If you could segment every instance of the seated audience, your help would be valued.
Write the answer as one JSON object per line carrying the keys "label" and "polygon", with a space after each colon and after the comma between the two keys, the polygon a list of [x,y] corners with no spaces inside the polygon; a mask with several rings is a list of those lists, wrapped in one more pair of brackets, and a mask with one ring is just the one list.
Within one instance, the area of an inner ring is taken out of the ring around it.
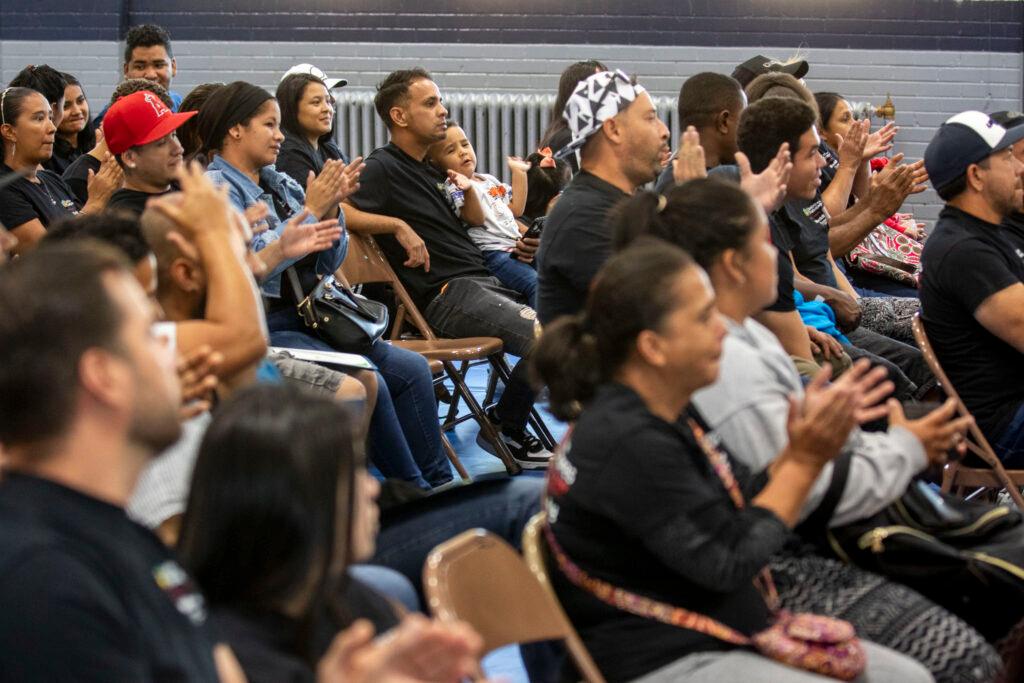
{"label": "seated audience", "polygon": [[[213,155],[206,173],[218,184],[227,185],[232,204],[241,212],[255,205],[266,205],[268,230],[257,234],[253,244],[269,271],[261,284],[267,305],[267,321],[272,345],[323,350],[335,350],[315,336],[299,316],[296,305],[322,278],[335,274],[344,259],[349,237],[335,220],[319,220],[338,211],[338,203],[359,180],[359,159],[346,167],[339,161],[328,162],[305,194],[299,184],[273,167],[281,139],[277,102],[265,90],[241,81],[226,86],[212,95],[198,118],[205,150]],[[452,481],[452,473],[442,449],[432,377],[426,360],[417,354],[378,340],[366,355],[378,367],[376,406],[370,425],[370,447],[374,463],[407,462],[407,455],[413,457],[424,475],[416,481],[436,486]],[[301,237],[311,229],[316,233],[312,246]],[[281,273],[291,266],[295,277]],[[293,280],[298,280],[301,293],[296,293]]]}
{"label": "seated audience", "polygon": [[17,680],[218,680],[212,635],[203,599],[170,551],[155,535],[127,518],[124,511],[136,479],[149,458],[178,438],[180,391],[168,350],[150,333],[155,311],[134,279],[127,261],[108,247],[93,243],[51,245],[0,269],[0,345],[6,362],[0,365],[0,437],[4,451],[4,476],[0,484],[0,598],[4,606],[0,623],[0,665],[5,677]]}
{"label": "seated audience", "polygon": [[72,162],[82,155],[89,152],[96,144],[96,129],[91,119],[89,105],[80,82],[73,74],[64,73],[60,74],[66,82],[63,104],[63,114],[55,137],[53,154],[49,162],[43,164],[44,168],[61,176]]}
{"label": "seated audience", "polygon": [[1024,304],[1024,255],[1010,243],[999,224],[1022,205],[1024,164],[1014,156],[1012,146],[1024,137],[1024,127],[1004,128],[983,113],[969,110],[948,119],[938,130],[925,151],[925,165],[935,189],[946,203],[922,252],[921,315],[934,352],[956,390],[1007,467],[1024,467],[1024,325],[1020,319]]}
{"label": "seated audience", "polygon": [[[328,160],[338,160],[347,165],[349,161],[334,142],[335,120],[334,100],[331,90],[347,83],[344,79],[330,79],[313,65],[298,65],[290,70],[278,85],[276,95],[281,111],[281,129],[285,136],[276,165],[277,170],[290,176],[306,190],[309,178],[319,176]],[[308,67],[304,72],[301,67]]]}
{"label": "seated audience", "polygon": [[14,253],[22,254],[31,249],[42,237],[51,221],[64,216],[103,210],[110,195],[120,184],[120,171],[111,157],[106,168],[90,177],[94,198],[83,206],[79,203],[66,183],[57,174],[43,169],[42,164],[52,156],[56,127],[51,118],[50,105],[42,94],[29,88],[10,87],[0,92],[0,134],[2,145],[0,157],[0,175],[17,170],[25,176],[0,189],[0,221],[19,239]]}
{"label": "seated audience", "polygon": [[[536,376],[549,387],[553,411],[578,420],[549,471],[546,538],[552,584],[564,608],[607,681],[819,681],[806,671],[788,667],[735,644],[769,627],[776,607],[765,565],[788,541],[814,479],[842,447],[863,397],[846,385],[820,386],[788,415],[789,443],[769,475],[754,477],[744,465],[729,456],[691,403],[692,393],[715,380],[725,330],[706,276],[683,251],[664,242],[651,240],[612,257],[597,276],[584,311],[549,325],[538,345],[535,361]],[[866,681],[932,681],[919,663],[868,641]],[[690,615],[671,614],[682,608]]]}
{"label": "seated audience", "polygon": [[[548,125],[542,136],[538,147],[549,148],[556,154],[571,141],[572,134],[564,117],[565,107],[570,97],[576,89],[580,81],[586,80],[591,75],[604,71],[609,71],[607,67],[598,60],[583,60],[569,65],[560,76],[555,100]],[[566,157],[565,161],[569,166],[573,176],[580,170],[578,155],[574,154]]]}
{"label": "seated audience", "polygon": [[[374,106],[390,131],[391,141],[369,155],[358,190],[346,200],[344,211],[347,225],[354,231],[375,235],[385,255],[415,303],[438,336],[449,338],[492,336],[502,339],[505,351],[523,358],[531,352],[538,327],[533,309],[489,274],[482,256],[451,209],[441,188],[444,178],[425,161],[428,148],[445,137],[447,111],[441,103],[440,92],[428,73],[420,68],[393,72],[379,85]],[[544,468],[551,456],[542,443],[525,428],[535,396],[527,379],[527,364],[517,363],[496,407],[488,413],[513,457],[525,468]],[[534,256],[537,240],[523,237],[517,244],[516,253],[525,257]],[[492,453],[493,446],[478,434],[477,443]]]}
{"label": "seated audience", "polygon": [[[85,204],[89,197],[88,180],[93,175],[99,173],[102,163],[108,154],[106,142],[102,137],[102,127],[97,122],[97,141],[93,148],[73,161],[63,173],[62,178],[68,185],[81,204]],[[164,105],[170,108],[171,100],[166,91],[159,84],[143,79],[130,79],[122,82],[116,86],[111,96],[110,105],[124,97],[137,92],[146,91],[155,94]],[[111,155],[110,163],[120,171],[120,167]]]}
{"label": "seated audience", "polygon": [[621,71],[601,71],[580,82],[566,102],[565,115],[573,138],[559,153],[563,158],[578,150],[582,168],[566,188],[547,220],[541,242],[539,261],[538,313],[542,323],[547,324],[561,315],[576,313],[582,308],[593,277],[611,253],[612,235],[607,226],[607,214],[617,203],[657,177],[669,159],[669,130],[658,117],[651,97],[643,87],[634,83]]}
{"label": "seated audience", "polygon": [[113,194],[108,203],[108,208],[127,211],[137,216],[141,215],[149,198],[169,193],[177,189],[175,179],[181,168],[183,151],[175,131],[198,112],[192,111],[173,113],[152,92],[144,91],[124,97],[111,105],[103,122],[103,133],[109,152],[113,154],[124,172],[124,186]]}
{"label": "seated audience", "polygon": [[[756,475],[766,470],[787,445],[787,422],[791,399],[803,401],[806,393],[799,375],[776,337],[752,318],[776,297],[776,249],[770,244],[767,220],[762,210],[739,187],[716,180],[699,178],[672,190],[663,204],[656,195],[642,193],[616,211],[617,248],[648,234],[686,249],[710,277],[727,330],[717,380],[693,394],[693,404],[733,455]],[[847,619],[878,643],[916,657],[940,681],[988,680],[997,657],[981,636],[963,621],[906,587],[887,581],[854,601],[845,578],[857,586],[879,581],[854,567],[838,568],[826,558],[773,557],[773,567],[783,578],[779,596],[785,605],[790,593],[784,585],[796,563],[801,572],[830,577],[815,584],[815,591],[800,590],[820,602],[814,610]],[[843,491],[830,518],[819,528],[802,529],[804,538],[817,537],[827,529],[869,517],[901,497],[914,476],[929,465],[945,463],[947,453],[956,443],[962,452],[964,443],[957,440],[970,420],[954,420],[955,405],[951,400],[940,410],[918,420],[906,420],[898,403],[874,405],[892,389],[892,383],[872,384],[886,375],[879,367],[867,373],[868,363],[862,359],[836,383],[862,386],[865,402],[857,417],[860,424],[888,413],[888,431],[866,432],[854,426],[837,459],[843,469]],[[799,517],[803,523],[820,506],[838,469],[833,462],[826,464],[808,493]],[[965,646],[962,657],[946,657],[944,650],[950,632]],[[885,620],[878,615],[893,605],[900,605],[899,617]],[[931,626],[926,631],[908,623],[907,615]]]}
{"label": "seated audience", "polygon": [[[861,310],[855,298],[833,287],[824,290],[796,270],[795,253],[805,243],[804,230],[816,230],[815,236],[826,238],[828,223],[818,195],[820,170],[825,163],[818,147],[818,138],[814,125],[816,114],[807,104],[792,98],[765,97],[747,108],[741,120],[738,136],[740,148],[749,157],[752,170],[758,171],[769,163],[772,152],[780,141],[788,142],[793,153],[794,166],[786,188],[786,204],[770,215],[772,241],[780,251],[777,300],[757,318],[777,336],[788,353],[803,367],[802,374],[814,375],[814,365],[807,366],[807,339],[794,296],[795,289],[809,301],[820,293],[831,307],[840,311],[835,315],[846,338],[843,349],[851,358],[868,357],[873,363],[885,365],[896,385],[896,396],[901,400],[920,398],[936,384],[919,350],[859,326]],[[818,255],[821,276],[835,278],[837,273],[828,251],[828,246],[820,241],[821,249]],[[815,208],[811,215],[803,210]],[[820,222],[811,217],[821,215]]]}
{"label": "seated audience", "polygon": [[250,682],[313,681],[319,664],[331,657],[332,642],[352,626],[398,639],[412,629],[425,641],[405,663],[410,680],[460,680],[475,670],[482,643],[469,626],[429,624],[420,616],[402,616],[391,601],[352,574],[351,564],[369,559],[373,553],[378,524],[377,496],[380,485],[366,471],[354,437],[351,416],[332,401],[274,387],[259,387],[237,394],[219,410],[205,436],[198,457],[178,547],[182,558],[209,602],[213,624],[235,652]]}
{"label": "seated audience", "polygon": [[445,139],[434,144],[428,150],[428,161],[446,177],[444,188],[452,208],[467,227],[471,240],[482,252],[488,270],[502,285],[524,297],[532,308],[536,307],[537,274],[532,258],[515,254],[516,245],[529,228],[521,220],[528,199],[527,176],[530,164],[517,157],[508,157],[507,162],[511,175],[511,185],[503,183],[493,175],[476,172],[477,159],[472,144],[459,124],[448,120]]}

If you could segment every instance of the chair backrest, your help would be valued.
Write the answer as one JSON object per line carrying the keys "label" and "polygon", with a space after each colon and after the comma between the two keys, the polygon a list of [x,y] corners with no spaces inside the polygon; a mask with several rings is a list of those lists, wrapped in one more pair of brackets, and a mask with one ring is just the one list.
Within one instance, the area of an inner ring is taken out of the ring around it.
{"label": "chair backrest", "polygon": [[[558,604],[535,578],[519,554],[504,540],[482,529],[472,529],[436,547],[428,556],[424,569],[424,588],[432,614],[442,621],[466,621],[483,636],[485,653],[506,645],[549,640],[566,640],[577,636]],[[596,683],[603,683],[602,678],[587,678]]]}
{"label": "chair backrest", "polygon": [[546,514],[542,510],[531,518],[524,530],[522,540],[523,554],[527,567],[544,590],[551,598],[556,608],[568,624],[569,632],[565,639],[565,645],[584,680],[593,683],[603,683],[604,679],[578,634],[561,607],[548,576],[542,534],[543,527],[546,522]]}
{"label": "chair backrest", "polygon": [[429,325],[415,305],[379,246],[371,235],[357,233],[350,231],[348,253],[341,267],[342,272],[351,285],[378,283],[385,283],[391,285],[398,300],[398,310],[389,337],[394,338],[399,332],[407,315],[418,332],[424,339],[437,339]]}
{"label": "chair backrest", "polygon": [[[999,479],[1004,485],[1019,509],[1024,510],[1024,498],[1021,494],[1019,488],[1007,472],[985,436],[973,421],[968,429],[967,448],[993,469]],[[920,312],[917,312],[912,319],[912,328],[915,339],[929,367],[940,385],[948,396],[956,401],[958,413],[963,416],[972,416],[958,394],[941,366],[926,334]]]}

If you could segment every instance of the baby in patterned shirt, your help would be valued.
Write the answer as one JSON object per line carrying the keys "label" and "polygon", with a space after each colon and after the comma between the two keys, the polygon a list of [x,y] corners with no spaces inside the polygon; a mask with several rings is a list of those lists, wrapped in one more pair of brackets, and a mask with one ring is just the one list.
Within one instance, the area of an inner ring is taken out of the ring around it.
{"label": "baby in patterned shirt", "polygon": [[530,306],[536,306],[537,275],[532,256],[523,256],[515,252],[517,244],[529,227],[518,220],[522,216],[527,197],[527,173],[531,164],[517,157],[508,157],[508,165],[511,172],[511,185],[503,183],[496,177],[476,171],[477,160],[473,147],[462,128],[454,122],[449,122],[445,140],[433,144],[427,153],[430,163],[449,175],[443,187],[453,209],[467,227],[470,238],[482,252],[488,269],[505,287],[520,294]]}

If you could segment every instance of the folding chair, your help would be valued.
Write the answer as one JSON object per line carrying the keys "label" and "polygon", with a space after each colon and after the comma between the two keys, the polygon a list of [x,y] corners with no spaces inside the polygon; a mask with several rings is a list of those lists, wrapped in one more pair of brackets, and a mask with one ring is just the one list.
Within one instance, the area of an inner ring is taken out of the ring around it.
{"label": "folding chair", "polygon": [[482,529],[467,531],[436,547],[428,556],[424,569],[424,588],[431,611],[441,621],[466,621],[483,637],[485,653],[506,645],[551,640],[563,640],[585,681],[589,683],[605,683],[602,676],[552,593],[539,582],[518,553],[504,540]]}
{"label": "folding chair", "polygon": [[[963,495],[968,486],[983,489],[1006,489],[1019,509],[1024,510],[1024,499],[1020,490],[1024,483],[1024,470],[1006,470],[984,435],[976,425],[972,423],[968,431],[967,448],[989,466],[987,467],[968,467],[956,462],[947,463],[943,469],[942,490],[948,493],[955,485],[959,495]],[[912,327],[915,339],[928,365],[946,394],[955,401],[958,414],[962,416],[970,416],[969,412],[943,370],[926,335],[920,313],[916,313],[912,321]]]}
{"label": "folding chair", "polygon": [[[484,437],[494,448],[509,474],[517,474],[522,470],[502,440],[479,402],[472,393],[466,383],[464,372],[465,364],[472,361],[487,361],[498,378],[507,381],[511,373],[504,358],[502,340],[492,337],[476,337],[457,339],[438,339],[416,306],[371,235],[350,233],[348,254],[341,270],[350,284],[386,283],[392,286],[399,306],[390,335],[392,344],[419,353],[428,359],[441,362],[447,377],[454,385],[453,406],[460,399],[465,402],[470,412],[468,418],[455,418],[451,409],[441,429],[448,430],[463,419],[475,419]],[[407,319],[423,339],[396,339],[397,335]],[[531,413],[531,423],[536,427],[539,417],[534,409]],[[550,439],[550,434],[544,426],[544,435]]]}

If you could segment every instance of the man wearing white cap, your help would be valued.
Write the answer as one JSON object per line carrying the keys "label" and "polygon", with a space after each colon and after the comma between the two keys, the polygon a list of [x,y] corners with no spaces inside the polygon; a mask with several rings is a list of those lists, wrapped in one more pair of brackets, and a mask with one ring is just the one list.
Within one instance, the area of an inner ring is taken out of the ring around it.
{"label": "man wearing white cap", "polygon": [[538,315],[543,324],[565,314],[574,314],[582,308],[592,278],[612,252],[612,235],[606,224],[607,215],[614,205],[643,185],[654,180],[669,161],[669,130],[660,119],[648,92],[620,70],[599,72],[580,82],[568,101],[564,113],[573,138],[559,153],[560,157],[579,152],[581,171],[573,179],[548,217],[538,257]]}
{"label": "man wearing white cap", "polygon": [[939,129],[925,151],[925,165],[936,191],[946,203],[922,253],[920,293],[922,316],[931,344],[951,382],[1007,467],[1024,466],[1024,265],[1024,254],[1010,246],[999,223],[1022,203],[1024,165],[1012,155],[1012,144],[1024,138],[1024,127],[1004,128],[983,112],[967,111],[950,118]]}

